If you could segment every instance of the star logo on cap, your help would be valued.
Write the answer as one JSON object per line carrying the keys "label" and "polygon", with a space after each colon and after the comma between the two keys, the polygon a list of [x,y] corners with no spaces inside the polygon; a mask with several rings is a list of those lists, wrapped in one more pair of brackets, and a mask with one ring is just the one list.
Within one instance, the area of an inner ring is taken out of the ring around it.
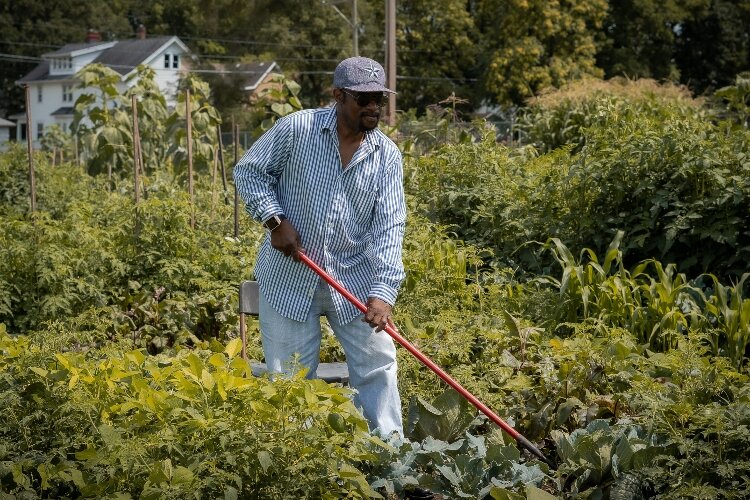
{"label": "star logo on cap", "polygon": [[372,64],[371,62],[369,68],[365,69],[369,72],[369,77],[372,79],[377,79],[379,75],[379,68],[377,68]]}

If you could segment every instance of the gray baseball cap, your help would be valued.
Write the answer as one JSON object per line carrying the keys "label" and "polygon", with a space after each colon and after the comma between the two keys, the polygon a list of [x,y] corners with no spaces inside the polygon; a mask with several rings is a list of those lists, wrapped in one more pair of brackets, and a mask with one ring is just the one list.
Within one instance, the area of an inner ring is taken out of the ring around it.
{"label": "gray baseball cap", "polygon": [[375,60],[364,57],[352,57],[341,61],[335,69],[333,86],[336,88],[342,88],[362,92],[382,92],[397,93],[385,87],[385,72],[382,66]]}

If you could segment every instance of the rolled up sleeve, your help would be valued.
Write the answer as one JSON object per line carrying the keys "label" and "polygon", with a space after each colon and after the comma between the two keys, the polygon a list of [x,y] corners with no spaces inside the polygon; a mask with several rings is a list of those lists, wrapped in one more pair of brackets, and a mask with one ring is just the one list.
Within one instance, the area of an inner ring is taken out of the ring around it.
{"label": "rolled up sleeve", "polygon": [[290,155],[293,131],[289,120],[282,118],[268,131],[257,140],[234,167],[233,172],[234,181],[239,195],[245,203],[245,210],[254,220],[261,222],[276,214],[284,212],[279,204],[275,189],[280,175]]}
{"label": "rolled up sleeve", "polygon": [[390,164],[381,183],[375,208],[372,227],[374,268],[375,274],[368,296],[383,300],[391,305],[395,304],[400,286],[405,277],[402,256],[402,249],[405,226],[406,212],[403,185],[403,171],[401,158],[399,154]]}

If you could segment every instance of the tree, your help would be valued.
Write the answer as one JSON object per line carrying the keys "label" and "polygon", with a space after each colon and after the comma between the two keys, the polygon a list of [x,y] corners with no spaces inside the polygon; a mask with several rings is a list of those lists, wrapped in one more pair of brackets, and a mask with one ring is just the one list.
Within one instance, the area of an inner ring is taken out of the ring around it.
{"label": "tree", "polygon": [[705,8],[710,0],[667,0],[657,3],[650,0],[610,1],[610,7],[603,31],[603,38],[597,58],[597,63],[604,71],[606,78],[623,75],[633,78],[644,77],[662,80],[679,81],[679,69],[674,60],[674,51],[677,38],[689,14],[689,3],[693,9]]}
{"label": "tree", "polygon": [[482,49],[488,56],[484,77],[485,89],[499,102],[520,104],[529,97],[548,87],[558,87],[565,83],[587,75],[601,76],[602,72],[595,64],[596,48],[596,36],[601,28],[606,15],[607,0],[484,0],[475,4],[475,21],[482,35]]}
{"label": "tree", "polygon": [[[313,107],[330,102],[331,98],[330,91],[333,71],[340,60],[353,55],[351,26],[338,15],[330,6],[319,0],[304,2],[299,2],[292,0],[267,0],[256,2],[255,15],[251,21],[252,25],[248,31],[252,41],[268,43],[272,41],[274,45],[266,45],[265,50],[279,63],[286,74],[296,80],[303,87],[300,95],[304,100],[305,107]],[[380,48],[368,35],[370,31],[366,30],[360,40],[360,54],[377,58],[374,52]],[[368,6],[366,2],[359,1],[358,8],[360,19],[367,19]],[[341,3],[342,12],[350,6]]]}
{"label": "tree", "polygon": [[675,59],[680,71],[682,82],[687,84],[697,93],[709,92],[723,86],[730,85],[740,72],[750,70],[750,0],[712,0],[709,5],[701,5],[694,9],[681,27],[677,41]]}
{"label": "tree", "polygon": [[481,103],[482,90],[477,84],[481,71],[475,25],[464,0],[414,0],[397,4],[397,31],[398,57],[397,73],[405,77],[397,82],[400,109],[415,107],[421,109],[444,100],[452,94],[469,98],[475,107]]}

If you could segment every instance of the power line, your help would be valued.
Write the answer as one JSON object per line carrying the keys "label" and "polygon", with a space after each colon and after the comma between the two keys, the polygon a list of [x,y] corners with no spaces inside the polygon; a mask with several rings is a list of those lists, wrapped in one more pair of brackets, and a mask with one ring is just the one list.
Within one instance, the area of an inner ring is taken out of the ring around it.
{"label": "power line", "polygon": [[0,43],[8,45],[34,46],[38,47],[59,48],[59,45],[30,42],[21,42],[15,41],[0,40]]}

